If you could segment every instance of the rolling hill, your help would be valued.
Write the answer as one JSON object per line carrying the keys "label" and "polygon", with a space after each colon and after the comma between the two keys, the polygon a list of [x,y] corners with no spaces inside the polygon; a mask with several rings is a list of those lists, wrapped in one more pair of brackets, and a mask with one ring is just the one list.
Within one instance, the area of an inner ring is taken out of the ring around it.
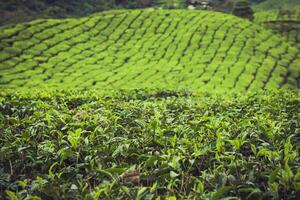
{"label": "rolling hill", "polygon": [[299,84],[299,51],[284,40],[263,28],[248,21],[233,16],[210,11],[164,10],[121,10],[106,12],[78,19],[48,20],[43,19],[0,29],[0,89],[17,89],[49,88],[60,89],[77,88],[124,89],[147,88],[172,89],[189,88],[204,91],[229,91],[233,89],[238,91],[253,90],[268,88],[273,89],[283,87],[297,88]]}
{"label": "rolling hill", "polygon": [[300,47],[300,6],[299,8],[289,9],[277,9],[258,12],[255,15],[255,22],[259,23],[263,25],[267,28],[272,30],[276,33],[278,33],[283,36],[289,41],[295,44],[299,49]]}
{"label": "rolling hill", "polygon": [[92,13],[101,11],[109,9],[114,7],[114,0],[107,0],[103,1],[95,0],[42,0],[0,0],[0,26],[19,23],[41,18],[57,18],[76,17],[85,16]]}
{"label": "rolling hill", "polygon": [[299,0],[267,0],[253,6],[253,7],[255,11],[263,11],[277,9],[294,9],[296,7],[300,8]]}

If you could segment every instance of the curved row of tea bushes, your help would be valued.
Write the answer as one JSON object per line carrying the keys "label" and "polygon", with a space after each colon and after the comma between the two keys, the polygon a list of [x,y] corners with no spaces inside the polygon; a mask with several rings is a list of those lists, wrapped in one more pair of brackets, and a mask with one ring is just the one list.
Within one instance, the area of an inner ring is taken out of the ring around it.
{"label": "curved row of tea bushes", "polygon": [[40,20],[7,28],[2,28],[0,35],[0,88],[16,89],[49,88],[171,88],[189,88],[204,91],[253,91],[260,89],[295,88],[299,87],[299,51],[281,38],[259,26],[248,21],[233,16],[211,11],[165,10],[153,10],[129,10],[111,11],[77,19],[47,20]]}

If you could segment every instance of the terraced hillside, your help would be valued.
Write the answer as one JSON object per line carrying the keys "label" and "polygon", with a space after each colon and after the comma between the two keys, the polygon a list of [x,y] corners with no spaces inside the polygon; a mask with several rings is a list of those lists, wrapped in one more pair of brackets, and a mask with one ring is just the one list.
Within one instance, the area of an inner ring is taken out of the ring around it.
{"label": "terraced hillside", "polygon": [[209,11],[157,10],[125,10],[121,11],[111,11],[79,19],[49,20],[40,20],[1,29],[0,42],[0,89],[28,89],[45,87],[50,88],[125,88],[188,88],[205,91],[217,90],[228,91],[232,89],[236,91],[255,90],[262,88],[298,87],[300,73],[298,56],[299,51],[281,38],[259,26],[248,21],[229,15]]}
{"label": "terraced hillside", "polygon": [[255,18],[256,22],[260,23],[267,27],[267,28],[271,29],[287,38],[290,41],[294,43],[300,48],[300,9],[292,9],[288,10],[271,10],[267,11],[259,12],[255,14]]}

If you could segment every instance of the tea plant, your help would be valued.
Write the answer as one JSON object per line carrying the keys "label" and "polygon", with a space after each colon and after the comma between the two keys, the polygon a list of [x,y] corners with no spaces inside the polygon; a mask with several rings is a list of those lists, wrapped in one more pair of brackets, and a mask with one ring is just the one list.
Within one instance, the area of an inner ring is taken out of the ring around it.
{"label": "tea plant", "polygon": [[300,12],[300,7],[292,7],[289,9],[277,9],[258,12],[255,15],[255,19],[256,23],[259,23],[263,25],[267,28],[273,30],[274,32],[279,34],[283,36],[289,41],[295,44],[298,49],[300,49],[300,34],[299,30]]}
{"label": "tea plant", "polygon": [[61,88],[65,89],[84,88],[137,89],[135,88],[183,89],[188,88],[199,91],[255,91],[259,89],[298,88],[300,83],[299,64],[299,50],[290,43],[259,26],[248,21],[233,16],[210,11],[172,10],[152,10],[126,10],[110,11],[78,19],[41,20],[0,29],[0,88],[18,90],[44,88]]}
{"label": "tea plant", "polygon": [[162,91],[150,90],[118,91],[109,92],[89,91],[43,91],[31,93],[23,92],[0,92],[0,199],[25,199],[102,199],[106,198],[127,199],[185,199],[220,199],[226,197],[230,199],[296,199],[300,196],[299,117],[299,92],[293,91],[264,92],[240,96],[236,94],[224,96],[192,93],[188,91]]}

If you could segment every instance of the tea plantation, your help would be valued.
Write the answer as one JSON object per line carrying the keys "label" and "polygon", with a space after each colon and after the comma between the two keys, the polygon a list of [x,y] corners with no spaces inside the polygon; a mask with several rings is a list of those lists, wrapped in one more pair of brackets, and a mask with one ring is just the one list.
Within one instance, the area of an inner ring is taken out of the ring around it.
{"label": "tea plantation", "polygon": [[278,33],[283,36],[289,41],[295,44],[300,50],[300,9],[295,9],[281,10],[277,9],[279,10],[271,10],[259,12],[255,14],[255,21],[263,25],[267,28],[272,30],[276,33]]}
{"label": "tea plantation", "polygon": [[59,199],[119,199],[156,200],[197,199],[226,200],[251,199],[262,200],[276,199],[298,200],[300,196],[300,74],[299,13],[280,20],[283,14],[273,10],[257,13],[254,22],[219,12],[195,10],[144,9],[140,10],[112,10],[77,19],[43,19],[11,26],[0,27],[0,199],[22,200]]}
{"label": "tea plantation", "polygon": [[299,106],[300,102],[299,93],[286,91],[253,93],[245,96],[232,95],[212,96],[205,94],[197,94],[186,91],[121,91],[104,94],[91,90],[87,92],[70,91],[64,92],[14,93],[0,92],[0,105],[0,198],[7,194],[13,199],[79,199],[167,199],[205,199],[220,199],[224,197],[228,199],[296,199],[300,194],[300,162],[299,151],[300,145]]}
{"label": "tea plantation", "polygon": [[49,20],[40,20],[1,29],[0,39],[1,43],[0,51],[0,88],[20,89],[49,88],[95,88],[132,89],[141,88],[176,89],[189,88],[193,90],[209,91],[213,90],[228,91],[253,91],[259,89],[298,88],[300,75],[299,64],[299,50],[280,37],[265,29],[248,21],[233,16],[215,12],[203,11],[175,10],[138,10],[124,11],[111,11],[79,19]]}

